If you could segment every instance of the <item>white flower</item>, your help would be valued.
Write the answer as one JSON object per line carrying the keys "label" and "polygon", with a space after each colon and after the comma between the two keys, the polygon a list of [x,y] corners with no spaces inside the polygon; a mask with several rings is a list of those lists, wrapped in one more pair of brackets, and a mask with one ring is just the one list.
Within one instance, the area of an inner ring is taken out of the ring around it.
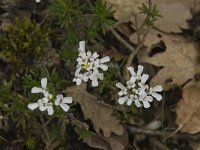
{"label": "white flower", "polygon": [[54,111],[54,105],[57,106],[59,105],[63,110],[67,112],[69,110],[69,106],[67,104],[73,103],[72,102],[72,97],[63,97],[63,95],[61,94],[57,95],[55,101],[53,98],[54,96],[50,93],[48,92],[47,87],[47,78],[42,78],[41,81],[41,88],[39,87],[33,87],[31,91],[33,93],[41,93],[43,94],[43,98],[38,99],[37,102],[33,103],[29,103],[27,107],[31,110],[36,110],[34,109],[39,108],[40,111],[44,111],[47,110],[48,114],[49,115],[53,115]]}
{"label": "white flower", "polygon": [[137,72],[135,72],[133,67],[129,67],[127,68],[129,71],[131,75],[130,79],[126,82],[126,86],[122,85],[120,82],[116,83],[116,85],[120,90],[118,93],[119,96],[118,103],[122,105],[125,103],[130,106],[133,102],[134,102],[137,107],[141,107],[148,108],[150,107],[150,102],[152,102],[154,98],[159,101],[162,99],[162,95],[161,95],[156,92],[160,92],[163,90],[162,87],[163,86],[158,85],[152,88],[153,87],[149,87],[149,85],[145,84],[149,77],[149,75],[147,74],[142,74],[143,70],[144,67],[140,65],[139,64]]}
{"label": "white flower", "polygon": [[138,69],[136,74],[133,67],[129,67],[127,68],[131,74],[131,80],[135,81],[138,80],[142,82],[144,85],[147,80],[148,80],[149,76],[148,74],[143,74],[142,76],[143,69],[144,67],[140,65],[138,65]]}
{"label": "white flower", "polygon": [[119,81],[117,84],[116,82],[116,86],[122,90],[118,92],[119,97],[120,96],[128,94],[127,93],[127,88],[123,86]]}
{"label": "white flower", "polygon": [[99,60],[99,56],[95,51],[93,54],[89,51],[86,52],[85,49],[85,41],[80,41],[78,51],[79,49],[79,54],[77,60],[78,65],[77,63],[75,74],[75,79],[74,77],[73,82],[76,82],[76,85],[79,85],[83,82],[81,81],[88,82],[88,80],[91,80],[92,82],[92,86],[94,87],[98,86],[98,79],[101,80],[103,80],[103,75],[104,74],[100,73],[100,69],[104,71],[105,71],[109,68],[108,67],[105,63],[110,61],[110,58],[107,56],[100,59]]}
{"label": "white flower", "polygon": [[29,109],[33,110],[39,107],[39,103],[38,102],[36,103],[29,103],[28,106]]}
{"label": "white flower", "polygon": [[69,105],[66,104],[71,104],[73,99],[71,98],[73,97],[64,97],[62,96],[64,95],[60,94],[56,96],[55,105],[58,106],[59,105],[66,113],[69,109]]}
{"label": "white flower", "polygon": [[31,93],[43,93],[43,94],[47,92],[46,87],[47,89],[47,78],[42,78],[41,81],[41,88],[39,87],[34,87],[31,89]]}
{"label": "white flower", "polygon": [[43,111],[47,110],[48,114],[48,115],[52,115],[54,113],[53,106],[51,100],[53,97],[51,93],[50,95],[47,91],[44,93],[44,97],[42,99],[38,99],[37,103],[32,103],[28,104],[28,108],[32,110],[33,110],[39,107],[40,112],[41,111]]}
{"label": "white flower", "polygon": [[155,92],[161,92],[163,90],[162,86],[158,85],[154,87],[149,89],[149,94],[152,95],[155,99],[159,101],[162,100],[162,95],[161,95]]}
{"label": "white flower", "polygon": [[53,107],[53,103],[48,101],[46,102],[42,101],[44,100],[39,99],[38,102],[39,106],[39,110],[42,111],[43,111],[47,110],[48,114],[49,115],[53,115],[54,111]]}

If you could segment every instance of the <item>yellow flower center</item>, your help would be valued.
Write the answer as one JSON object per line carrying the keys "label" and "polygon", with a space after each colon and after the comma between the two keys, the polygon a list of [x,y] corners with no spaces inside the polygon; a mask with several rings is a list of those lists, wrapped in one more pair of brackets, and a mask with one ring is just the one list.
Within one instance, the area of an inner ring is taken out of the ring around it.
{"label": "yellow flower center", "polygon": [[90,68],[91,65],[88,63],[87,63],[83,65],[83,68],[86,69]]}
{"label": "yellow flower center", "polygon": [[53,95],[48,95],[47,98],[49,100],[51,100],[52,96]]}

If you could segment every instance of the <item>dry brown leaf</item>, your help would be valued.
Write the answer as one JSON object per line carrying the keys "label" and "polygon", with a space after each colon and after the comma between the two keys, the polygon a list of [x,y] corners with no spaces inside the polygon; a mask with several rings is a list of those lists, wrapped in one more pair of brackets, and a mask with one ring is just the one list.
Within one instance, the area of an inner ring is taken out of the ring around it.
{"label": "dry brown leaf", "polygon": [[192,5],[191,10],[193,14],[197,14],[200,10],[200,0],[194,0],[193,4]]}
{"label": "dry brown leaf", "polygon": [[[185,1],[181,0],[154,0],[153,3],[157,5],[157,10],[158,8],[159,12],[163,17],[158,19],[155,23],[155,26],[161,30],[165,32],[178,32],[176,33],[182,32],[181,28],[188,28],[188,25],[187,20],[191,19],[192,15],[190,10],[193,2],[193,0],[189,0]],[[113,5],[114,10],[116,10],[114,16],[117,20],[121,20],[128,17],[132,13],[137,13],[139,12],[138,7],[141,7],[144,2],[147,6],[149,1],[145,0],[106,0],[109,4]],[[138,24],[142,24],[140,22],[144,20],[140,17],[145,18],[141,16],[140,16]]]}
{"label": "dry brown leaf", "polygon": [[192,134],[199,132],[200,132],[200,93],[199,95],[200,90],[200,86],[196,85],[194,85],[183,89],[183,99],[180,100],[177,105],[176,112],[177,116],[176,121],[176,123],[178,126],[177,132],[179,129],[180,131]]}
{"label": "dry brown leaf", "polygon": [[97,148],[103,150],[112,150],[109,144],[110,143],[108,143],[103,139],[99,136],[98,135],[94,135],[83,139],[83,142],[87,144],[88,145],[93,148]]}
{"label": "dry brown leaf", "polygon": [[163,17],[158,19],[155,23],[155,26],[161,30],[165,32],[182,32],[181,28],[187,28],[189,27],[187,21],[188,20],[192,18],[192,15],[190,10],[191,4],[189,1],[193,2],[192,1],[194,0],[187,0],[187,2],[186,2],[182,0],[156,0],[152,1],[157,5],[157,7],[160,13]]}
{"label": "dry brown leaf", "polygon": [[105,51],[104,54],[106,56],[110,56],[108,57],[112,58],[117,61],[120,61],[126,58],[127,58],[127,56],[119,52],[118,51],[118,50],[113,47],[111,48],[113,49]]}
{"label": "dry brown leaf", "polygon": [[110,137],[105,137],[99,134],[93,135],[95,136],[88,137],[82,140],[86,143],[91,147],[95,148],[99,148],[105,150],[124,150],[126,146],[128,143],[128,136],[127,132],[124,132],[124,134],[119,136],[117,135],[112,134]]}
{"label": "dry brown leaf", "polygon": [[122,125],[120,125],[120,121],[116,117],[112,115],[113,111],[113,109],[106,107],[102,104],[98,103],[97,98],[93,95],[87,92],[86,88],[86,84],[82,84],[79,86],[73,86],[67,89],[69,93],[69,95],[73,97],[74,101],[75,102],[80,104],[85,119],[90,119],[92,122],[95,130],[98,134],[100,132],[100,128],[102,130],[105,137],[110,137],[110,136],[112,132],[116,134],[117,135],[121,135],[124,133],[124,129]]}
{"label": "dry brown leaf", "polygon": [[143,5],[141,4],[146,2],[146,0],[105,0],[108,4],[112,5],[112,6],[115,11],[114,16],[117,20],[122,20],[126,18],[132,13],[138,12],[138,8],[136,7]]}
{"label": "dry brown leaf", "polygon": [[[159,42],[158,38],[153,38],[153,35],[156,36],[159,34],[163,37],[161,39],[165,44],[166,48],[165,52],[160,53],[156,53],[156,54],[150,57],[149,55],[151,51],[150,47],[149,49],[141,50],[139,54],[138,55],[138,59],[140,63],[148,63],[152,64],[156,66],[163,67],[151,81],[151,85],[155,85],[160,84],[166,89],[168,89],[173,85],[182,85],[187,81],[194,78],[194,76],[196,73],[199,66],[197,63],[198,52],[197,51],[198,44],[195,42],[185,38],[182,36],[173,34],[169,34],[157,33],[154,31],[155,32],[148,37],[149,36],[147,36],[145,44],[151,46],[150,42],[155,41],[154,45],[158,40]],[[169,78],[172,82],[166,82]]]}

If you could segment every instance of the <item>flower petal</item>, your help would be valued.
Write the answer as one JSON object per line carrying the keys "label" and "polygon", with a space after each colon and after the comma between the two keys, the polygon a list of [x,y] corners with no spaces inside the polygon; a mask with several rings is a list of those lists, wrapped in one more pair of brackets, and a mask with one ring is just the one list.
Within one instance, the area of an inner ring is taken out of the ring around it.
{"label": "flower petal", "polygon": [[129,106],[132,104],[133,100],[132,99],[128,99],[127,104]]}
{"label": "flower petal", "polygon": [[119,91],[118,94],[120,96],[124,95],[124,91]]}
{"label": "flower petal", "polygon": [[39,108],[40,111],[45,111],[47,109],[45,105],[41,99],[38,100]]}
{"label": "flower petal", "polygon": [[146,96],[145,101],[153,102],[151,101],[153,101],[153,97],[151,96]]}
{"label": "flower petal", "polygon": [[48,106],[47,109],[48,115],[53,115],[54,111],[52,106]]}
{"label": "flower petal", "polygon": [[153,92],[152,95],[154,98],[157,98],[155,99],[159,101],[162,100],[162,95],[159,94],[155,92]]}
{"label": "flower petal", "polygon": [[101,80],[103,80],[103,74],[102,73],[98,73],[97,75],[97,79],[98,78]]}
{"label": "flower petal", "polygon": [[56,96],[56,99],[62,99],[64,97],[62,96],[64,95],[60,94]]}
{"label": "flower petal", "polygon": [[106,56],[100,59],[101,64],[102,63],[109,62],[110,60],[111,59],[107,56]]}
{"label": "flower petal", "polygon": [[83,76],[83,81],[86,82],[88,81],[88,76],[89,75],[85,74]]}
{"label": "flower petal", "polygon": [[147,101],[143,101],[144,108],[149,108],[150,107],[150,103]]}
{"label": "flower petal", "polygon": [[43,103],[45,103],[49,101],[49,99],[47,97],[43,97],[42,100]]}
{"label": "flower petal", "polygon": [[34,87],[31,89],[31,93],[42,93],[43,89],[42,88]]}
{"label": "flower petal", "polygon": [[76,82],[77,87],[78,86],[82,83],[82,79],[80,78],[75,78],[74,77],[73,82]]}
{"label": "flower petal", "polygon": [[61,99],[57,98],[56,97],[55,104],[56,106],[60,105],[60,103]]}
{"label": "flower petal", "polygon": [[163,91],[163,89],[161,85],[158,85],[154,87],[151,89],[155,92],[159,92]]}
{"label": "flower petal", "polygon": [[143,72],[143,68],[145,68],[141,65],[138,65],[137,76],[141,76],[142,72]]}
{"label": "flower petal", "polygon": [[130,80],[127,81],[132,84],[135,83],[136,79],[137,79],[136,76],[131,76]]}
{"label": "flower petal", "polygon": [[42,78],[41,81],[41,87],[44,89],[48,88],[47,87],[47,78]]}
{"label": "flower petal", "polygon": [[49,96],[49,92],[45,90],[43,90],[43,95],[47,98]]}
{"label": "flower petal", "polygon": [[92,86],[95,87],[99,86],[98,85],[98,82],[97,77],[95,78],[93,78],[92,82]]}
{"label": "flower petal", "polygon": [[95,51],[92,56],[94,59],[98,58],[99,56]]}
{"label": "flower petal", "polygon": [[127,88],[123,87],[125,86],[123,85],[119,82],[117,82],[116,85],[117,87],[123,90]]}
{"label": "flower petal", "polygon": [[70,103],[68,104],[72,103],[73,99],[72,97],[65,97],[62,99],[62,103]]}
{"label": "flower petal", "polygon": [[128,97],[126,95],[125,97],[121,97],[118,99],[118,103],[122,105],[123,104],[128,100]]}
{"label": "flower petal", "polygon": [[78,67],[75,72],[75,76],[78,76],[80,74],[81,68],[82,67]]}
{"label": "flower petal", "polygon": [[136,107],[141,107],[142,105],[139,100],[136,99],[134,102],[135,102]]}
{"label": "flower petal", "polygon": [[80,41],[79,44],[79,49],[78,47],[79,52],[85,52],[85,41]]}
{"label": "flower petal", "polygon": [[99,66],[102,70],[106,71],[108,68],[108,66],[104,64],[100,64],[100,66]]}
{"label": "flower petal", "polygon": [[30,103],[30,105],[29,103],[27,107],[31,110],[33,110],[37,108],[38,106],[39,108],[39,104],[37,103]]}
{"label": "flower petal", "polygon": [[87,56],[90,57],[91,57],[92,53],[89,51],[87,51]]}
{"label": "flower petal", "polygon": [[60,105],[62,109],[66,112],[68,111],[70,107],[66,104],[61,103],[63,104]]}
{"label": "flower petal", "polygon": [[149,77],[149,75],[147,74],[143,74],[141,78],[141,82],[144,84],[145,84]]}
{"label": "flower petal", "polygon": [[136,74],[133,67],[131,67],[131,66],[127,68],[132,76],[135,76]]}
{"label": "flower petal", "polygon": [[78,56],[80,56],[82,60],[80,61],[82,62],[84,58],[85,60],[87,56],[86,52],[79,52]]}

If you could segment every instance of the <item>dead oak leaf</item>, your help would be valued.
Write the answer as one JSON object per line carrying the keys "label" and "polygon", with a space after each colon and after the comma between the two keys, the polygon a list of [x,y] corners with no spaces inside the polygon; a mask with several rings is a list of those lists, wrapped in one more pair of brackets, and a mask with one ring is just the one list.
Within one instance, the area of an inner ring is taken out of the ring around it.
{"label": "dead oak leaf", "polygon": [[[178,85],[180,86],[190,79],[193,79],[195,74],[197,73],[197,69],[199,66],[197,62],[198,53],[197,50],[198,44],[195,42],[185,38],[183,36],[172,34],[167,34],[159,33],[162,37],[160,41],[163,41],[166,47],[165,51],[161,53],[157,53],[152,56],[151,55],[153,51],[149,48],[142,51],[138,54],[138,59],[140,63],[148,63],[152,64],[156,66],[163,67],[151,81],[151,85],[155,85],[159,84],[163,85],[164,88],[167,89],[173,85]],[[172,82],[167,82],[165,81],[169,80]],[[147,40],[149,39],[147,35]],[[151,45],[147,42],[148,44],[146,45]],[[152,37],[150,41],[152,41]]]}
{"label": "dead oak leaf", "polygon": [[83,142],[87,143],[90,147],[97,148],[105,150],[124,150],[128,143],[128,134],[126,130],[125,130],[124,134],[119,136],[119,135],[112,134],[110,137],[105,137],[100,134],[92,135],[94,136],[88,137],[83,139]]}
{"label": "dead oak leaf", "polygon": [[189,134],[194,134],[198,132],[200,132],[200,96],[199,92],[200,90],[200,86],[196,85],[194,85],[183,89],[183,99],[180,100],[177,105],[176,110],[177,117],[176,120],[176,124],[178,125],[178,129],[176,131],[180,130],[182,132],[191,133]]}
{"label": "dead oak leaf", "polygon": [[106,56],[110,56],[108,57],[112,58],[117,61],[120,61],[127,58],[127,56],[119,52],[118,51],[118,50],[113,47],[112,46],[111,50],[108,50],[104,52],[105,57]]}
{"label": "dead oak leaf", "polygon": [[[156,27],[164,32],[174,32],[178,33],[182,32],[181,28],[188,28],[188,25],[187,20],[191,19],[192,15],[190,10],[192,6],[193,0],[184,1],[182,0],[155,0],[151,3],[156,4],[158,11],[159,9],[159,14],[163,16],[162,18],[158,18],[154,25]],[[115,10],[114,17],[118,20],[122,20],[128,17],[132,13],[138,13],[139,11],[138,7],[141,7],[143,2],[144,3],[148,6],[148,1],[146,0],[106,0],[108,3],[112,5],[114,10]],[[143,21],[145,17],[141,15],[138,21],[138,25],[142,24]],[[135,19],[129,19],[133,21]]]}
{"label": "dead oak leaf", "polygon": [[181,28],[189,28],[187,21],[188,20],[192,18],[191,10],[189,1],[193,2],[193,0],[189,0],[186,2],[185,2],[182,0],[154,0],[153,3],[156,4],[157,8],[162,16],[162,18],[157,18],[159,19],[155,22],[155,26],[161,30],[165,32],[174,32],[178,33],[182,32]]}
{"label": "dead oak leaf", "polygon": [[110,137],[110,136],[112,132],[118,135],[122,135],[124,133],[124,129],[122,125],[120,125],[120,120],[116,119],[118,118],[112,115],[113,111],[113,109],[106,107],[102,104],[98,103],[97,98],[93,95],[87,92],[86,88],[86,84],[84,84],[84,83],[79,86],[73,86],[68,88],[67,90],[70,96],[72,96],[75,102],[80,104],[85,119],[90,119],[92,122],[95,130],[98,134],[100,132],[100,128],[102,130],[105,137]]}

